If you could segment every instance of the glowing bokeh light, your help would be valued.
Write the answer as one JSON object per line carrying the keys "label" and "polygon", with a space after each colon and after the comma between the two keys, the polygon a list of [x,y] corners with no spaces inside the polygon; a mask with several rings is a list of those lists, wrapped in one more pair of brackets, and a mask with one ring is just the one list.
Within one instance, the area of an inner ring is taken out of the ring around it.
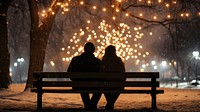
{"label": "glowing bokeh light", "polygon": [[[105,48],[109,45],[114,45],[116,48],[117,55],[121,57],[125,62],[125,60],[134,59],[139,57],[146,58],[149,54],[149,52],[145,52],[143,53],[141,52],[143,48],[141,44],[136,42],[139,40],[144,36],[144,34],[139,32],[140,27],[135,27],[136,31],[135,30],[131,30],[129,26],[127,24],[123,23],[119,23],[117,28],[116,28],[109,24],[108,25],[104,19],[102,22],[101,21],[98,27],[97,25],[97,29],[96,31],[92,29],[88,26],[85,28],[80,29],[79,32],[74,33],[74,34],[70,40],[70,45],[65,48],[60,48],[64,51],[63,49],[66,49],[67,53],[64,55],[66,56],[61,59],[64,61],[70,61],[73,57],[81,54],[84,50],[84,46],[85,42],[89,41],[95,44],[96,48],[96,50],[94,54],[99,58],[102,58],[103,54],[104,56]],[[132,39],[136,39],[134,42],[136,43],[131,46],[129,43],[130,39],[131,41]],[[86,22],[89,24],[91,24],[91,22]],[[131,32],[134,31],[136,32]]]}

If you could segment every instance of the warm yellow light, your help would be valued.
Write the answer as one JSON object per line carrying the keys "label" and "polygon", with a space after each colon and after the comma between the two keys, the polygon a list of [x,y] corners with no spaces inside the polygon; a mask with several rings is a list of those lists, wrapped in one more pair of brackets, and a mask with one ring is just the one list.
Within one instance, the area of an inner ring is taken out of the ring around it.
{"label": "warm yellow light", "polygon": [[96,9],[98,7],[94,6],[93,5],[93,9]]}
{"label": "warm yellow light", "polygon": [[171,15],[167,15],[167,18],[171,18]]}
{"label": "warm yellow light", "polygon": [[54,13],[56,12],[52,12],[52,15],[56,14]]}
{"label": "warm yellow light", "polygon": [[116,17],[114,16],[111,18],[114,20],[116,20]]}
{"label": "warm yellow light", "polygon": [[163,0],[158,0],[159,3],[163,2],[161,1]]}
{"label": "warm yellow light", "polygon": [[186,13],[186,16],[189,17],[189,13]]}
{"label": "warm yellow light", "polygon": [[117,0],[117,2],[122,2],[122,0]]}
{"label": "warm yellow light", "polygon": [[185,16],[183,15],[185,14],[181,13],[181,17]]}
{"label": "warm yellow light", "polygon": [[106,10],[106,8],[101,9],[105,12]]}
{"label": "warm yellow light", "polygon": [[148,2],[146,3],[151,4],[151,1],[149,0],[148,1]]}
{"label": "warm yellow light", "polygon": [[112,8],[116,7],[114,6],[116,5],[111,5]]}
{"label": "warm yellow light", "polygon": [[167,7],[171,6],[167,3],[166,6]]}
{"label": "warm yellow light", "polygon": [[117,8],[116,11],[117,12],[121,11]]}
{"label": "warm yellow light", "polygon": [[125,16],[129,16],[129,13],[126,13]]}
{"label": "warm yellow light", "polygon": [[66,49],[64,47],[60,49],[63,51]]}
{"label": "warm yellow light", "polygon": [[153,19],[156,20],[157,18],[157,16],[154,16]]}
{"label": "warm yellow light", "polygon": [[57,2],[57,5],[61,5],[61,3],[59,2]]}
{"label": "warm yellow light", "polygon": [[175,1],[177,0],[173,1],[173,5],[174,4],[178,3]]}
{"label": "warm yellow light", "polygon": [[11,72],[9,73],[10,77],[12,77],[12,73]]}
{"label": "warm yellow light", "polygon": [[91,24],[90,20],[87,20],[88,25],[90,22]]}
{"label": "warm yellow light", "polygon": [[85,3],[82,1],[80,1],[80,5],[83,5]]}
{"label": "warm yellow light", "polygon": [[45,13],[47,11],[44,10],[41,12]]}
{"label": "warm yellow light", "polygon": [[144,72],[144,69],[142,68],[141,67],[140,72]]}
{"label": "warm yellow light", "polygon": [[[113,30],[112,25],[106,24],[106,22],[107,21],[103,20],[98,27],[98,30],[100,30],[106,34],[97,35],[99,34],[94,30],[86,26],[86,29],[80,29],[76,36],[72,37],[70,41],[71,43],[75,43],[76,44],[74,48],[72,47],[69,49],[66,48],[66,52],[69,51],[77,50],[77,53],[71,52],[70,53],[71,56],[68,57],[70,61],[71,60],[73,56],[80,54],[80,52],[81,52],[79,48],[82,47],[82,48],[84,47],[80,46],[81,37],[79,36],[84,35],[85,36],[87,41],[93,41],[101,45],[96,47],[98,48],[97,49],[94,55],[100,58],[101,58],[104,53],[105,47],[106,46],[111,44],[116,45],[117,53],[117,55],[121,56],[123,60],[128,60],[134,58],[134,59],[138,59],[139,57],[146,58],[148,55],[145,53],[147,52],[143,53],[140,51],[136,49],[138,49],[142,50],[142,47],[140,43],[136,44],[134,44],[138,47],[133,46],[132,48],[129,44],[129,43],[128,39],[131,34],[133,39],[137,38],[133,36],[129,26],[124,23],[121,23],[119,24],[120,30],[114,28]],[[139,34],[141,34],[138,30],[136,35],[138,36],[138,39],[143,36]],[[118,18],[117,17],[113,15],[113,16],[110,17],[114,20]],[[139,29],[139,27],[137,27],[135,28]],[[65,60],[66,62],[66,57]],[[88,32],[87,30],[88,28]],[[89,31],[89,35],[88,33]],[[86,21],[87,23],[87,20]],[[141,27],[140,28],[141,30]],[[82,33],[83,31],[83,34]],[[88,35],[85,35],[86,34]],[[74,38],[75,37],[77,38]],[[78,40],[79,38],[79,41]],[[83,49],[82,50],[83,52]]]}
{"label": "warm yellow light", "polygon": [[144,15],[141,13],[138,15],[141,17]]}
{"label": "warm yellow light", "polygon": [[153,35],[152,31],[151,33],[150,31],[149,35]]}
{"label": "warm yellow light", "polygon": [[70,10],[68,8],[64,8],[64,11],[67,12]]}
{"label": "warm yellow light", "polygon": [[176,61],[175,60],[174,65],[176,65]]}
{"label": "warm yellow light", "polygon": [[56,64],[52,61],[50,61],[50,64],[53,66]]}
{"label": "warm yellow light", "polygon": [[49,7],[49,11],[52,11],[51,7],[50,9]]}
{"label": "warm yellow light", "polygon": [[44,15],[46,14],[42,14],[42,17],[46,16]]}

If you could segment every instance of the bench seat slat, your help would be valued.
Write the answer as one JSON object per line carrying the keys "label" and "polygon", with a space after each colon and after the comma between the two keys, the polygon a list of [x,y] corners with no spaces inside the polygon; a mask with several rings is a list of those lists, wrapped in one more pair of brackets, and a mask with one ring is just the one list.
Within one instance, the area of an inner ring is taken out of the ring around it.
{"label": "bench seat slat", "polygon": [[[144,93],[142,94],[151,94],[152,91],[150,90],[81,90],[65,89],[43,89],[43,92],[46,93],[120,93],[135,94],[140,93],[140,94]],[[164,90],[156,90],[156,94],[159,94],[164,93]],[[37,92],[37,89],[36,88],[32,88],[31,91],[32,92]]]}
{"label": "bench seat slat", "polygon": [[[81,81],[77,82],[71,81],[43,81],[42,84],[43,87],[151,87],[152,85],[153,84],[149,81],[131,81],[123,82],[111,81],[107,82],[97,81],[95,82],[91,81],[93,82],[87,81]],[[159,82],[157,81],[155,85],[155,87],[159,87]],[[34,82],[34,87],[37,87],[37,82]]]}

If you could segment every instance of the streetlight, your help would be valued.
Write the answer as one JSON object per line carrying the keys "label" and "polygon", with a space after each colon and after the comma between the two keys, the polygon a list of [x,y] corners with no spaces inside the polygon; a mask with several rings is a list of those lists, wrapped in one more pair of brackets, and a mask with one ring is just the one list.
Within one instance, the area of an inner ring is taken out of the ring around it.
{"label": "streetlight", "polygon": [[161,64],[163,68],[163,79],[165,83],[165,69],[167,65],[167,62],[166,61],[162,61]]}
{"label": "streetlight", "polygon": [[[194,58],[197,60],[199,59],[200,59],[199,55],[199,51],[193,51],[193,53],[192,53]],[[195,64],[196,68],[196,72],[195,74],[196,80],[196,85],[197,83],[197,68],[198,64],[196,60],[196,63],[195,62],[196,66]]]}
{"label": "streetlight", "polygon": [[20,75],[19,73],[20,77],[20,81],[22,82],[22,73],[21,75],[22,71],[21,65],[24,61],[24,58],[18,58],[17,61],[19,63],[20,69]]}
{"label": "streetlight", "polygon": [[167,62],[166,61],[162,61],[161,63],[164,68],[167,64]]}
{"label": "streetlight", "polygon": [[156,64],[156,61],[151,61],[151,64],[154,65]]}
{"label": "streetlight", "polygon": [[193,51],[193,53],[192,53],[196,60],[197,59],[199,58],[199,51]]}

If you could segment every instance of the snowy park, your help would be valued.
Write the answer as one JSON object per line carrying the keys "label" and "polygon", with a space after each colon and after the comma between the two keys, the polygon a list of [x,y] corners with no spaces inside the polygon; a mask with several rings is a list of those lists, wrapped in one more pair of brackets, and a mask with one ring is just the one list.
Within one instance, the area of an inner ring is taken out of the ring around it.
{"label": "snowy park", "polygon": [[[200,112],[200,9],[200,0],[0,0],[0,112],[14,112],[18,111],[27,112],[32,112],[37,111],[37,93],[31,92],[31,89],[41,83],[35,84],[37,76],[32,75],[36,72],[45,72],[58,73],[64,72],[68,73],[73,72],[107,72],[134,73],[138,76],[131,76],[137,79],[131,86],[158,89],[163,94],[158,94],[154,91],[147,92],[148,94],[132,94],[121,94],[117,100],[114,106],[113,112]],[[43,111],[60,111],[79,112],[90,111],[85,109],[80,95],[76,93],[61,93],[44,93],[43,98]],[[106,96],[102,95],[95,111],[106,111],[105,106],[107,101]],[[157,94],[157,110],[151,109],[152,94]],[[141,81],[140,73],[148,73],[141,78],[153,78]],[[55,78],[55,81],[62,81],[62,85],[66,86],[65,79],[61,79]],[[86,47],[87,42],[92,44],[90,48]],[[78,57],[85,55],[84,60]],[[112,55],[108,56],[110,50]],[[152,77],[151,73],[157,75]],[[111,46],[111,50],[106,49]],[[118,82],[116,85],[121,86]]]}
{"label": "snowy park", "polygon": [[[192,86],[185,83],[179,85],[180,88],[176,88],[175,84],[174,83],[172,87],[162,87],[162,89],[166,90],[164,94],[157,95],[157,105],[158,109],[156,110],[151,110],[151,100],[150,95],[146,94],[124,94],[120,95],[120,96],[115,104],[115,110],[112,110],[112,112],[168,112],[199,112],[200,108],[199,106],[200,104],[200,86]],[[4,90],[0,90],[0,111],[3,112],[14,112],[18,111],[23,112],[36,112],[37,106],[37,98],[36,93],[32,93],[27,91],[23,92],[22,92],[25,86],[25,84],[12,84],[9,89]],[[63,93],[63,94],[59,93],[59,94],[50,93],[48,94],[44,94],[43,97],[43,111],[55,112],[94,112],[92,111],[101,112],[111,112],[104,110],[104,109],[106,101],[105,102],[105,97],[102,95],[98,105],[98,110],[89,111],[85,110],[84,110],[82,101],[79,94],[67,94]]]}

